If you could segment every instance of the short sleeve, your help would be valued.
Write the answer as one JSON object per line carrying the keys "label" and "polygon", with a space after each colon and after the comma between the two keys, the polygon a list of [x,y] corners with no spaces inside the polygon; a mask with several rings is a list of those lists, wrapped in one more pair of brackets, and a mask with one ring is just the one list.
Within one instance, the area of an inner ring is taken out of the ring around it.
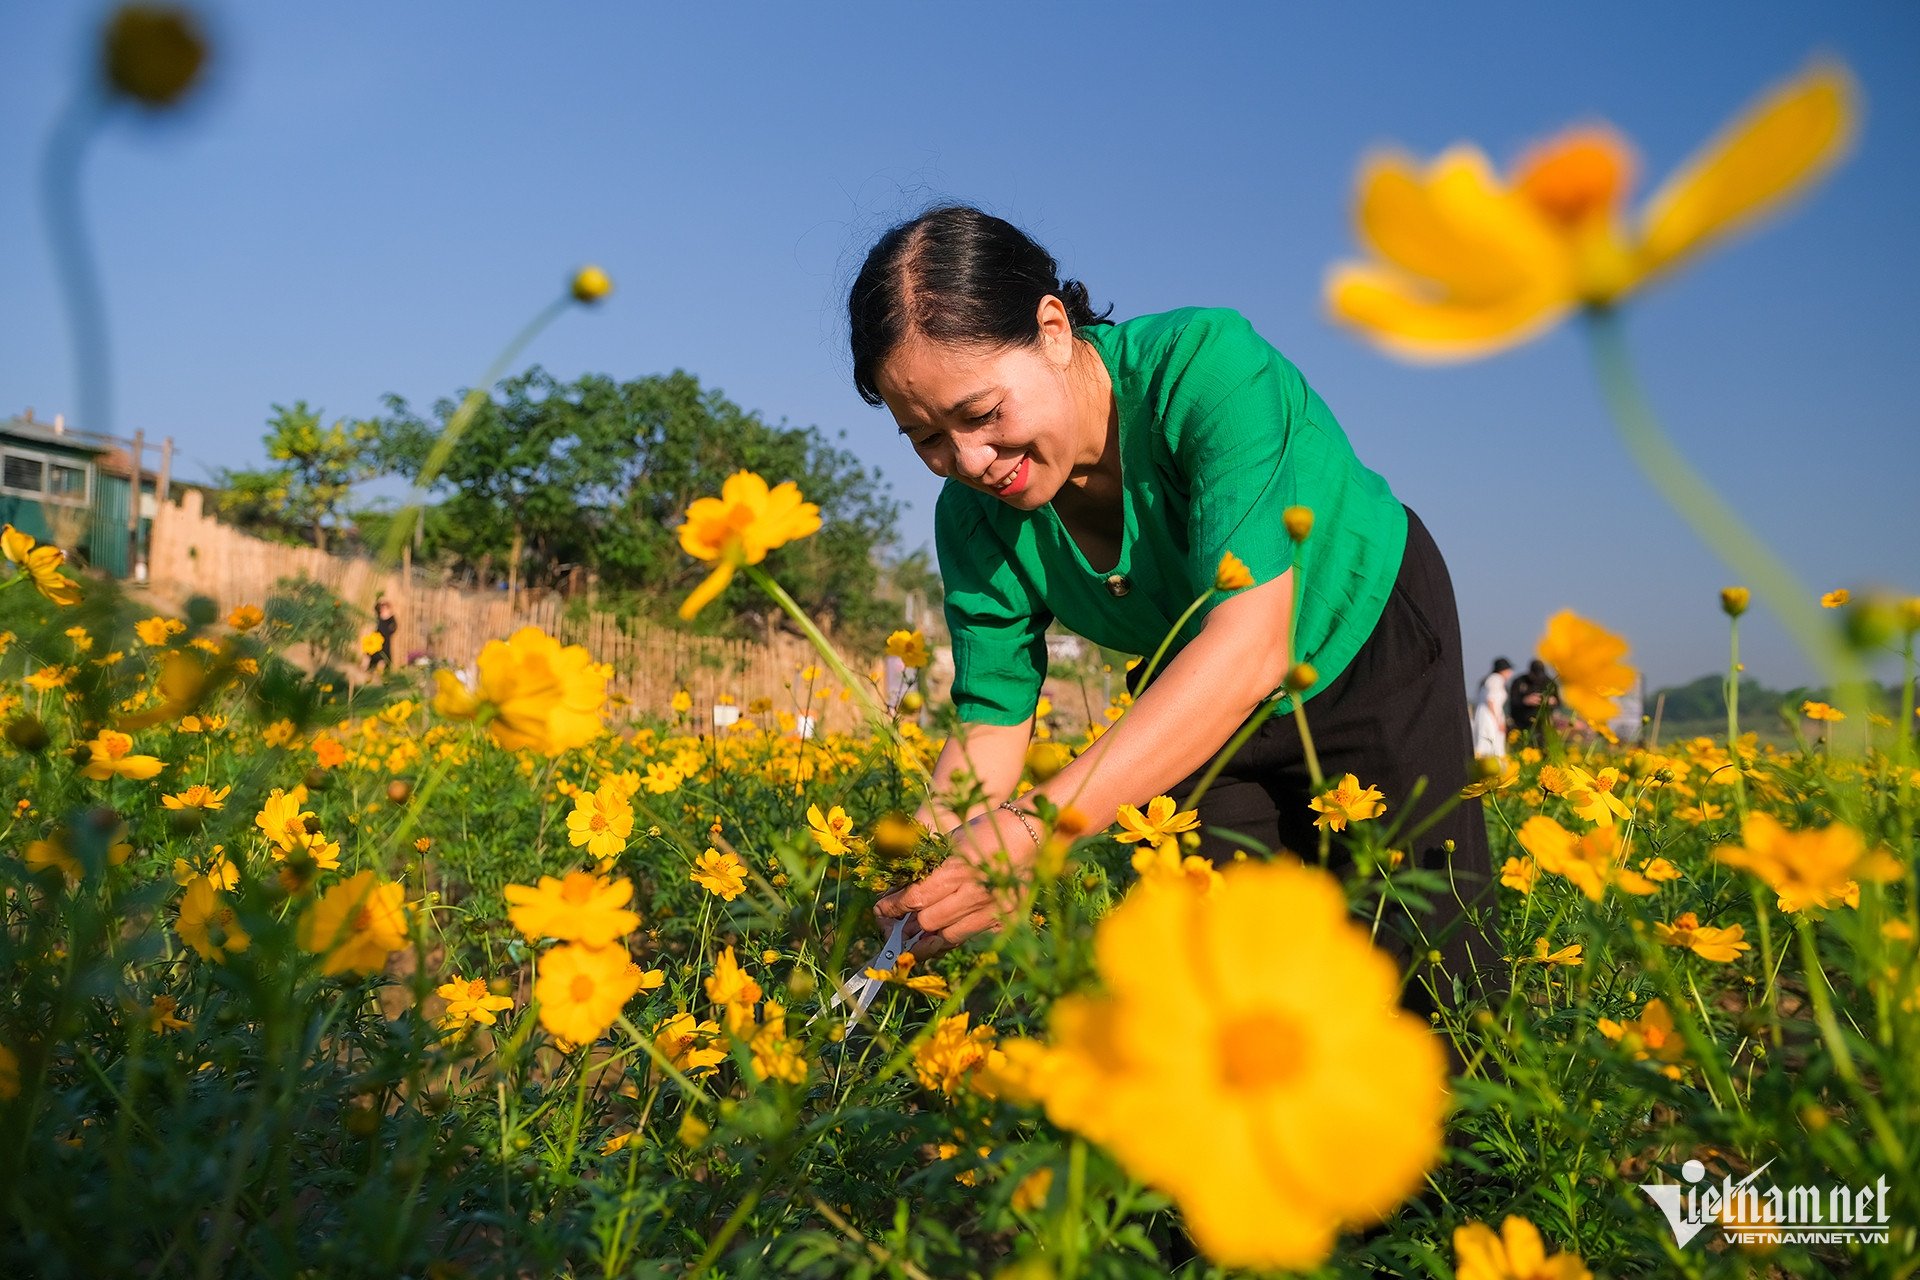
{"label": "short sleeve", "polygon": [[1169,396],[1170,447],[1175,466],[1184,477],[1190,494],[1187,532],[1191,581],[1211,582],[1225,553],[1230,552],[1247,565],[1256,586],[1281,576],[1294,564],[1294,546],[1284,527],[1283,511],[1298,502],[1296,474],[1289,457],[1297,423],[1307,411],[1307,389],[1297,370],[1234,310],[1211,309],[1200,312],[1183,336],[1184,356],[1177,389]]}
{"label": "short sleeve", "polygon": [[1003,548],[984,515],[962,490],[949,486],[940,493],[935,516],[936,548],[945,597],[945,615],[953,649],[954,673],[951,698],[963,722],[1014,726],[1027,720],[1036,708],[1047,669],[1045,633],[1052,618]]}

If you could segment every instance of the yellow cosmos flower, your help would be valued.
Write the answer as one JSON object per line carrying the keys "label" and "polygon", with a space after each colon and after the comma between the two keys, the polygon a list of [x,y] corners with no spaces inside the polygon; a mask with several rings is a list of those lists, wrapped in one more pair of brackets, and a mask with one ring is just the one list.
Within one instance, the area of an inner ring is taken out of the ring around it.
{"label": "yellow cosmos flower", "polygon": [[854,823],[841,806],[831,806],[824,814],[818,805],[810,805],[806,813],[810,834],[822,851],[830,856],[842,856],[850,850]]}
{"label": "yellow cosmos flower", "polygon": [[651,794],[657,795],[668,794],[677,789],[685,780],[686,775],[682,770],[670,764],[656,761],[648,764],[645,774],[641,781],[646,790]]}
{"label": "yellow cosmos flower", "polygon": [[692,881],[728,902],[741,895],[745,889],[746,866],[732,851],[722,853],[710,846],[697,860],[690,876]]}
{"label": "yellow cosmos flower", "polygon": [[1571,967],[1578,967],[1584,964],[1583,953],[1583,944],[1574,944],[1554,950],[1546,937],[1538,937],[1534,945],[1533,954],[1524,961],[1548,966],[1557,965]]}
{"label": "yellow cosmos flower", "polygon": [[1839,722],[1845,720],[1845,714],[1825,702],[1813,700],[1805,700],[1801,705],[1801,714],[1808,719],[1824,722]]}
{"label": "yellow cosmos flower", "polygon": [[552,949],[541,956],[534,991],[541,1026],[558,1039],[574,1045],[590,1044],[607,1031],[639,989],[639,971],[632,963],[624,945],[593,946],[573,943]]}
{"label": "yellow cosmos flower", "polygon": [[1546,632],[1536,646],[1536,653],[1555,673],[1561,696],[1567,706],[1592,724],[1603,725],[1619,713],[1615,699],[1633,687],[1638,673],[1622,661],[1629,647],[1624,639],[1566,609],[1550,618]]}
{"label": "yellow cosmos flower", "polygon": [[80,771],[83,777],[94,780],[103,780],[114,777],[125,777],[136,781],[150,779],[159,773],[165,766],[157,757],[132,753],[133,739],[128,735],[109,728],[85,744],[89,754]]}
{"label": "yellow cosmos flower", "polygon": [[204,784],[193,784],[180,793],[162,796],[162,806],[171,810],[218,810],[224,807],[224,802],[231,792],[231,787],[212,788]]}
{"label": "yellow cosmos flower", "polygon": [[1374,260],[1335,266],[1325,286],[1333,317],[1401,357],[1433,361],[1470,359],[1496,352],[1543,333],[1579,306],[1606,308],[1802,193],[1841,158],[1854,131],[1856,91],[1849,73],[1836,64],[1818,62],[1753,106],[1669,179],[1628,229],[1623,212],[1635,161],[1622,136],[1604,126],[1573,129],[1529,153],[1504,182],[1480,149],[1457,145],[1424,168],[1403,154],[1376,155],[1361,170],[1355,228]]}
{"label": "yellow cosmos flower", "polygon": [[893,969],[883,971],[870,968],[864,970],[864,975],[874,980],[900,986],[931,997],[937,1000],[945,1000],[951,993],[944,977],[936,974],[917,974],[912,972],[918,960],[910,950],[901,954]]}
{"label": "yellow cosmos flower", "polygon": [[1332,876],[1290,861],[1234,863],[1211,895],[1156,889],[1137,890],[1099,924],[1094,947],[1105,994],[1060,1000],[1052,1013],[1053,1049],[1043,1079],[1048,1116],[1104,1145],[1130,1174],[1171,1194],[1204,1254],[1228,1267],[1307,1269],[1326,1259],[1341,1229],[1379,1220],[1416,1189],[1441,1152],[1441,1124],[1448,1105],[1445,1054],[1423,1022],[1398,1009],[1399,970],[1350,919],[1344,893]]}
{"label": "yellow cosmos flower", "polygon": [[809,1065],[786,1034],[784,1006],[770,1000],[764,1004],[763,1019],[750,1040],[751,1065],[755,1075],[764,1080],[777,1080],[792,1084],[805,1083]]}
{"label": "yellow cosmos flower", "polygon": [[684,715],[691,709],[692,701],[690,693],[685,690],[678,690],[671,699],[671,708],[676,715]]}
{"label": "yellow cosmos flower", "polygon": [[1842,607],[1850,601],[1851,597],[1850,591],[1844,587],[1823,594],[1820,598],[1821,607],[1830,609]]}
{"label": "yellow cosmos flower", "polygon": [[1349,822],[1367,820],[1381,816],[1385,810],[1383,793],[1371,786],[1362,788],[1355,774],[1348,773],[1333,787],[1309,801],[1309,807],[1320,815],[1313,821],[1316,828],[1344,831]]}
{"label": "yellow cosmos flower", "polygon": [[1229,592],[1252,586],[1254,582],[1253,576],[1244,562],[1229,551],[1224,553],[1217,569],[1214,587],[1216,591]]}
{"label": "yellow cosmos flower", "polygon": [[597,858],[611,858],[623,851],[632,832],[634,820],[630,805],[618,792],[604,786],[595,792],[580,791],[574,797],[575,806],[567,818],[569,841],[573,847],[585,847],[590,855]]}
{"label": "yellow cosmos flower", "polygon": [[181,939],[204,959],[222,963],[228,955],[244,951],[250,946],[250,937],[240,925],[232,908],[205,877],[191,881],[182,897],[176,927]]}
{"label": "yellow cosmos flower", "polygon": [[246,633],[266,620],[264,612],[260,607],[250,604],[244,604],[231,611],[227,619],[227,625],[236,632]]}
{"label": "yellow cosmos flower", "polygon": [[477,658],[477,689],[470,690],[447,670],[436,671],[435,711],[454,719],[484,718],[491,737],[508,750],[527,748],[552,756],[590,743],[602,733],[609,667],[594,662],[586,650],[578,645],[565,646],[536,626],[520,628],[506,641],[490,640]]}
{"label": "yellow cosmos flower", "polygon": [[1637,870],[1650,881],[1657,883],[1666,882],[1683,878],[1683,874],[1678,867],[1663,857],[1655,856],[1642,862]]}
{"label": "yellow cosmos flower", "polygon": [[692,1013],[679,1012],[657,1024],[653,1029],[654,1045],[675,1069],[690,1076],[710,1074],[715,1067],[727,1059],[727,1051],[719,1045],[723,1038],[719,1024],[712,1020],[697,1020]]}
{"label": "yellow cosmos flower", "polygon": [[1119,805],[1116,820],[1122,829],[1114,838],[1123,843],[1143,843],[1157,845],[1166,838],[1197,829],[1199,825],[1199,816],[1196,810],[1178,811],[1176,800],[1163,794],[1150,800],[1145,812],[1132,805]]}
{"label": "yellow cosmos flower", "polygon": [[742,564],[760,564],[770,550],[817,531],[821,525],[818,505],[804,501],[792,480],[770,488],[761,476],[744,470],[727,477],[719,498],[698,498],[689,507],[678,535],[683,550],[698,559],[715,564],[715,568],[678,609],[682,619],[690,619],[720,594]]}
{"label": "yellow cosmos flower", "polygon": [[985,1065],[996,1038],[994,1030],[987,1026],[969,1027],[970,1014],[964,1012],[942,1019],[932,1035],[919,1042],[913,1052],[914,1072],[924,1088],[951,1097],[976,1070]]}
{"label": "yellow cosmos flower", "polygon": [[1550,794],[1565,797],[1577,816],[1598,826],[1611,827],[1617,819],[1630,818],[1631,810],[1614,792],[1621,780],[1618,769],[1610,766],[1593,775],[1578,766],[1543,766],[1540,775],[1541,787]]}
{"label": "yellow cosmos flower", "polygon": [[65,686],[75,672],[76,668],[52,665],[39,668],[25,677],[24,682],[30,687],[40,692],[48,692]]}
{"label": "yellow cosmos flower", "polygon": [[1502,867],[1500,882],[1503,886],[1523,894],[1530,894],[1537,880],[1539,869],[1538,864],[1531,858],[1508,857]]}
{"label": "yellow cosmos flower", "polygon": [[1577,1254],[1559,1253],[1549,1257],[1537,1228],[1524,1217],[1509,1215],[1503,1221],[1498,1235],[1485,1223],[1472,1222],[1455,1229],[1452,1240],[1456,1255],[1456,1280],[1591,1280],[1591,1273]]}
{"label": "yellow cosmos flower", "polygon": [[179,634],[185,630],[185,624],[177,620],[163,616],[156,615],[134,623],[134,629],[137,637],[144,644],[150,647],[161,647],[166,645],[173,635]]}
{"label": "yellow cosmos flower", "polygon": [[366,632],[359,637],[359,648],[364,655],[371,656],[381,653],[386,647],[385,637],[378,630]]}
{"label": "yellow cosmos flower", "polygon": [[290,791],[274,788],[255,818],[255,824],[271,842],[285,847],[295,836],[310,831],[309,824],[316,821],[316,814],[303,809],[309,795],[305,785],[298,785]]}
{"label": "yellow cosmos flower", "polygon": [[456,974],[453,980],[435,987],[433,992],[448,1004],[440,1018],[440,1027],[448,1031],[473,1023],[479,1027],[490,1027],[499,1020],[495,1015],[513,1007],[513,996],[496,996],[484,979],[462,979]]}
{"label": "yellow cosmos flower", "polygon": [[1856,904],[1859,881],[1886,883],[1902,875],[1900,863],[1884,850],[1869,851],[1861,832],[1841,822],[1814,830],[1790,831],[1770,815],[1754,811],[1742,823],[1742,844],[1737,847],[1718,846],[1714,851],[1717,861],[1749,871],[1778,893],[1780,909],[1791,912],[1827,907],[1851,897]]}
{"label": "yellow cosmos flower", "polygon": [[930,659],[925,636],[917,630],[897,630],[891,633],[886,642],[885,651],[888,655],[899,659],[906,668],[918,669],[926,666]]}
{"label": "yellow cosmos flower", "polygon": [[1520,775],[1520,763],[1510,758],[1492,757],[1477,757],[1474,763],[1475,781],[1462,788],[1461,795],[1462,799],[1471,799],[1507,789],[1516,783]]}
{"label": "yellow cosmos flower", "polygon": [[1607,1018],[1598,1019],[1597,1027],[1606,1038],[1619,1044],[1633,1054],[1636,1061],[1656,1061],[1664,1064],[1661,1072],[1672,1079],[1680,1079],[1681,1072],[1677,1064],[1685,1055],[1684,1041],[1675,1027],[1671,1013],[1662,1000],[1655,998],[1648,1001],[1639,1018],[1623,1023]]}
{"label": "yellow cosmos flower", "polygon": [[1580,837],[1570,833],[1549,817],[1537,815],[1528,819],[1516,833],[1520,844],[1542,870],[1565,877],[1593,902],[1601,902],[1609,886],[1642,897],[1656,892],[1657,887],[1645,877],[1621,864],[1618,836],[1612,827],[1597,827]]}
{"label": "yellow cosmos flower", "polygon": [[8,560],[19,566],[21,571],[41,594],[56,605],[66,606],[78,603],[81,597],[79,585],[60,571],[66,557],[64,552],[56,546],[36,545],[35,539],[9,524],[0,527],[0,550]]}
{"label": "yellow cosmos flower", "polygon": [[176,997],[162,994],[155,997],[145,1014],[150,1032],[157,1035],[187,1028],[190,1024],[176,1015],[179,1009]]}
{"label": "yellow cosmos flower", "polygon": [[1724,963],[1738,959],[1740,954],[1751,949],[1750,945],[1742,940],[1744,927],[1740,924],[1719,928],[1701,925],[1695,912],[1681,913],[1671,924],[1655,922],[1653,928],[1658,939],[1662,944],[1688,950],[1704,959]]}
{"label": "yellow cosmos flower", "polygon": [[763,991],[759,984],[746,973],[736,960],[733,949],[730,945],[723,949],[716,958],[713,973],[703,981],[708,999],[724,1010],[729,1031],[737,1032],[743,1027],[752,1023],[754,1006],[762,999]]}
{"label": "yellow cosmos flower", "polygon": [[373,870],[365,870],[331,887],[319,900],[310,904],[300,918],[297,937],[302,949],[322,957],[321,972],[330,976],[344,973],[371,974],[383,970],[390,955],[408,944],[408,921],[403,884],[381,883]]}
{"label": "yellow cosmos flower", "polygon": [[571,871],[562,879],[541,875],[536,886],[506,885],[502,894],[509,905],[508,919],[527,939],[553,938],[594,947],[606,946],[639,926],[639,915],[626,907],[634,890],[629,879],[609,880],[583,871]]}

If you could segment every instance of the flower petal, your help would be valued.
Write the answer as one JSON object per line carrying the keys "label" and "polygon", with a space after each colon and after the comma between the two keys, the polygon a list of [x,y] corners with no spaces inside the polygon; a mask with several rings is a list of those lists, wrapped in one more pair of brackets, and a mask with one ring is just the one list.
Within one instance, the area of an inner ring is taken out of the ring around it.
{"label": "flower petal", "polygon": [[1566,315],[1573,305],[1570,294],[1555,290],[1537,289],[1483,305],[1434,300],[1415,291],[1406,277],[1371,267],[1349,264],[1336,267],[1327,280],[1326,295],[1332,319],[1358,330],[1385,349],[1405,359],[1424,362],[1447,362],[1473,359],[1497,353],[1545,332]]}
{"label": "flower petal", "polygon": [[1851,74],[1839,63],[1821,61],[1776,90],[1730,123],[1719,136],[1686,162],[1650,200],[1642,216],[1641,268],[1647,273],[1668,270],[1692,254],[1760,219],[1809,187],[1843,157],[1857,128],[1859,95]]}

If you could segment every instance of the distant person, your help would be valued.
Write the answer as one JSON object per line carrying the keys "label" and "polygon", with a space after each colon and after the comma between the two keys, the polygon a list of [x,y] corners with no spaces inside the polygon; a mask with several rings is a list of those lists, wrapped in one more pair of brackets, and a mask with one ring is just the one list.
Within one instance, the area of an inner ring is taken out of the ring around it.
{"label": "distant person", "polygon": [[1558,703],[1557,688],[1544,662],[1535,657],[1526,671],[1514,677],[1509,688],[1508,717],[1510,728],[1520,734],[1526,741],[1537,743],[1543,735],[1545,724],[1551,721],[1552,710]]}
{"label": "distant person", "polygon": [[1499,657],[1494,660],[1491,672],[1482,680],[1476,694],[1472,712],[1473,748],[1476,756],[1505,757],[1507,745],[1508,678],[1513,666],[1505,657]]}
{"label": "distant person", "polygon": [[375,603],[375,631],[380,639],[380,647],[367,655],[367,672],[370,677],[377,668],[384,668],[390,672],[392,665],[393,640],[397,629],[397,618],[390,602],[383,598]]}

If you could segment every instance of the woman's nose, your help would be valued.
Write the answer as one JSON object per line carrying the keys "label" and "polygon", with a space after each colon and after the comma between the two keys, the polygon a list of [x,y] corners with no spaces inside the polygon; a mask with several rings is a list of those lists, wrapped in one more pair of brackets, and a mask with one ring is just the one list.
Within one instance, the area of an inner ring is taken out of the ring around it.
{"label": "woman's nose", "polygon": [[994,447],[984,442],[956,440],[954,445],[956,467],[964,478],[977,482],[984,480],[996,461],[998,453]]}

